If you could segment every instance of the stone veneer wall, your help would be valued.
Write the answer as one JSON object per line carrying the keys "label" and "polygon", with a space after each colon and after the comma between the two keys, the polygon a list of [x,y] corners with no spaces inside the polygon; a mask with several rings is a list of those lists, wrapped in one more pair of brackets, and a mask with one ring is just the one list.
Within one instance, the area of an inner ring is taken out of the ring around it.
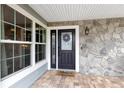
{"label": "stone veneer wall", "polygon": [[[102,75],[113,76],[124,76],[124,18],[113,18],[109,19],[104,19],[92,20],[76,21],[58,22],[54,22],[48,23],[48,26],[57,26],[74,25],[79,25],[80,31],[80,72],[84,74]],[[85,27],[88,26],[89,30],[89,35],[85,35]]]}

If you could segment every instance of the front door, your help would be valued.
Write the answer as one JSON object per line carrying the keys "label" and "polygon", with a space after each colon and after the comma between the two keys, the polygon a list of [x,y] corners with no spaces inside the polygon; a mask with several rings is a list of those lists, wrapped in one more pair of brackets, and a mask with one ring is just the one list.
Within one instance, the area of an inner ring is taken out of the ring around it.
{"label": "front door", "polygon": [[58,69],[69,69],[74,70],[75,68],[75,29],[60,29],[62,30],[58,30]]}

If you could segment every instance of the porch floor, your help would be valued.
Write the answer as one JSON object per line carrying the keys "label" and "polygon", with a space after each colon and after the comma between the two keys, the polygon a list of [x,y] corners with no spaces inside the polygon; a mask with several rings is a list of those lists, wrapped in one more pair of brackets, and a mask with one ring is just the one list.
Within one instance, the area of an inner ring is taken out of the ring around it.
{"label": "porch floor", "polygon": [[85,75],[78,73],[74,72],[70,73],[72,72],[69,72],[65,73],[67,72],[53,71],[49,71],[47,72],[36,81],[32,86],[32,88],[77,88],[75,87],[80,88],[124,88],[124,77],[118,77],[102,76],[97,76],[89,75]]}

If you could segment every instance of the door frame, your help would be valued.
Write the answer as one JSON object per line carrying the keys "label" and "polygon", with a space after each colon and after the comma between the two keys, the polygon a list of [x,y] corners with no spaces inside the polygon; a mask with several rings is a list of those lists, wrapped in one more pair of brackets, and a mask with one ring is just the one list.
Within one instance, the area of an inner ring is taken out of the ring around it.
{"label": "door frame", "polygon": [[[63,29],[75,29],[75,70],[73,71],[79,72],[79,47],[80,49],[79,44],[79,25],[75,25],[71,26],[61,26],[49,27],[47,28],[48,32],[47,30],[47,37],[46,35],[47,39],[47,53],[46,51],[47,55],[48,69],[49,70],[62,70],[60,69],[58,69],[58,48],[57,48],[56,52],[56,69],[51,68],[51,42],[50,37],[51,39],[50,35],[51,37],[50,32],[52,30],[56,30],[56,34],[58,34],[58,30]],[[57,46],[58,47],[58,35],[56,35],[56,48]],[[65,70],[65,71],[68,69],[62,69]],[[68,71],[70,71],[69,69]]]}

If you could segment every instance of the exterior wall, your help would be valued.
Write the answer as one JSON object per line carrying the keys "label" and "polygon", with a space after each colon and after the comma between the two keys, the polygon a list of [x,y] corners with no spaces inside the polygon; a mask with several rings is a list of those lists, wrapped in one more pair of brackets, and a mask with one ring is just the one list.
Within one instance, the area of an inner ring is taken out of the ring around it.
{"label": "exterior wall", "polygon": [[[124,76],[124,18],[113,18],[109,19],[106,19],[90,20],[67,22],[54,22],[48,23],[48,26],[57,26],[74,25],[79,25],[80,33],[80,54],[80,72],[84,74],[102,75],[113,76]],[[85,27],[88,26],[89,30],[89,35],[85,35]]]}

